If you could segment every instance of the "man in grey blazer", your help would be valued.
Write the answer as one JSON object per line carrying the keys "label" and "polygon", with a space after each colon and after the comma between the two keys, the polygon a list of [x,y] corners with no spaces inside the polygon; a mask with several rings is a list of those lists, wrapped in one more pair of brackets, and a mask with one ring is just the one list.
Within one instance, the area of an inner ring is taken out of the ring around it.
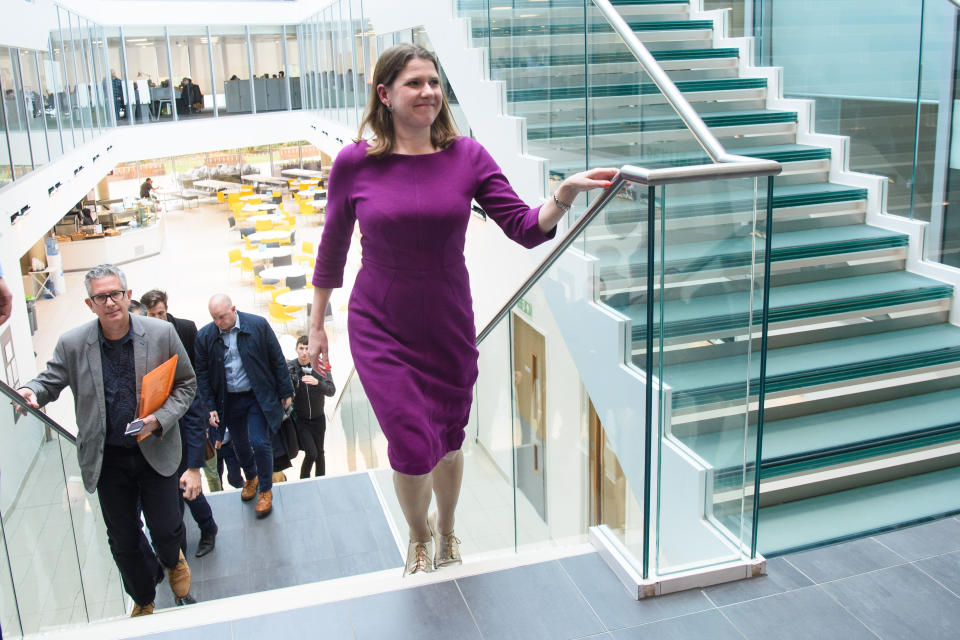
{"label": "man in grey blazer", "polygon": [[[75,402],[78,459],[85,488],[90,493],[97,491],[112,553],[126,590],[135,602],[133,616],[152,613],[156,591],[166,566],[170,584],[178,603],[190,600],[190,570],[179,547],[184,527],[178,503],[178,484],[188,499],[198,494],[200,487],[199,469],[188,469],[179,480],[176,475],[181,456],[181,442],[178,421],[190,405],[196,390],[196,378],[187,354],[171,324],[150,318],[130,315],[128,308],[131,294],[122,271],[113,265],[99,265],[86,273],[87,305],[98,318],[62,335],[45,370],[18,391],[30,405],[38,407],[56,399],[64,387],[70,386]],[[125,435],[125,429],[137,416],[142,377],[176,354],[178,358],[173,388],[165,403],[154,413],[145,417],[140,435],[149,434],[139,442],[136,435]],[[143,533],[140,517],[141,507],[156,547],[156,556],[150,548]]]}

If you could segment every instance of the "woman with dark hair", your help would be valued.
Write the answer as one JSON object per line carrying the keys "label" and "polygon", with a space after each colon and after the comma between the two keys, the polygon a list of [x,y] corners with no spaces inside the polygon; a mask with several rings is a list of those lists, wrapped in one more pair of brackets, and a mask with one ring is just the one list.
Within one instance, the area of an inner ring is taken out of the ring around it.
{"label": "woman with dark hair", "polygon": [[[349,300],[348,331],[356,370],[388,442],[388,453],[398,499],[409,527],[409,543],[404,575],[462,562],[453,523],[463,474],[462,444],[477,376],[477,352],[469,281],[463,251],[473,198],[511,239],[531,248],[554,236],[556,225],[579,192],[610,185],[615,169],[595,169],[566,177],[551,199],[535,209],[524,205],[488,152],[473,139],[459,136],[442,89],[436,60],[430,52],[408,43],[386,49],[375,65],[370,98],[357,142],[342,149],[329,175],[326,219],[313,278],[315,289],[308,351],[316,368],[328,356],[323,314],[333,288],[341,286],[344,266],[355,222],[360,224],[363,262]],[[432,493],[436,496],[437,513],[427,516]],[[367,129],[373,135],[370,141],[362,139]]]}

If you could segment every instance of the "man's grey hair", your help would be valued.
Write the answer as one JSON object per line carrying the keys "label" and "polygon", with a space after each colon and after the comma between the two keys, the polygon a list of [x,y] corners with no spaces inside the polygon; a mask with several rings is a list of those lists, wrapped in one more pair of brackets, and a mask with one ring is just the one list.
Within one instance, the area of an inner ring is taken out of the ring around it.
{"label": "man's grey hair", "polygon": [[92,295],[92,281],[110,277],[117,277],[121,284],[123,290],[127,291],[127,283],[125,275],[119,267],[111,264],[101,264],[94,267],[87,272],[84,277],[84,282],[88,296]]}

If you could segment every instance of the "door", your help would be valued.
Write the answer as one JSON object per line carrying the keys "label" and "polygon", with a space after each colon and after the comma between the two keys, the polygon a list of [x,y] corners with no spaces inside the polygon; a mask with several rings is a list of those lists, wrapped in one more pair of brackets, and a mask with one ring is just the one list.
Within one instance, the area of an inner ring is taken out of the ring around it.
{"label": "door", "polygon": [[592,401],[589,401],[589,428],[590,440],[589,444],[590,454],[589,470],[590,478],[590,521],[592,525],[606,524],[611,530],[618,532],[623,540],[626,516],[626,479],[611,446]]}
{"label": "door", "polygon": [[513,367],[515,386],[515,394],[519,428],[515,434],[516,474],[518,486],[545,523],[546,521],[545,443],[546,439],[545,408],[545,337],[515,313],[513,317]]}

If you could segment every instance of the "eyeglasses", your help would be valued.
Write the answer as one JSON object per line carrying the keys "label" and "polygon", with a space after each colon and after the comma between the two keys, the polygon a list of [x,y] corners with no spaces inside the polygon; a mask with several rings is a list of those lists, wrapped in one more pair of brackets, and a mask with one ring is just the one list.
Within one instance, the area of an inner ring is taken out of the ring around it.
{"label": "eyeglasses", "polygon": [[105,304],[108,298],[116,303],[120,303],[126,294],[126,291],[121,290],[118,290],[107,293],[95,294],[89,298],[97,305],[101,306]]}

